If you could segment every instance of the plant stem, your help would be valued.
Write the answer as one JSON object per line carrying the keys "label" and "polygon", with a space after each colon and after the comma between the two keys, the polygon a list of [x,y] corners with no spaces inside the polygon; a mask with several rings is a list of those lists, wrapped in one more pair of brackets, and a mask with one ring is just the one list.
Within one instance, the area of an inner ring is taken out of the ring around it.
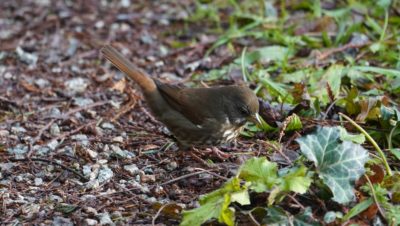
{"label": "plant stem", "polygon": [[349,117],[342,113],[339,113],[340,116],[344,118],[348,121],[355,127],[363,134],[365,135],[365,136],[369,141],[375,148],[379,154],[382,160],[387,172],[389,176],[392,176],[393,174],[388,163],[385,155],[382,150],[375,141],[365,130]]}

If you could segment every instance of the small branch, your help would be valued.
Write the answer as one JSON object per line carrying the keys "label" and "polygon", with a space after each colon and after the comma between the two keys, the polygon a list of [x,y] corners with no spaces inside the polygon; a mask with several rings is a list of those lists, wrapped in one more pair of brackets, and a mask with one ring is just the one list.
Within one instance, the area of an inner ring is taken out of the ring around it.
{"label": "small branch", "polygon": [[8,159],[12,162],[28,162],[32,161],[45,162],[55,165],[59,166],[65,170],[69,171],[81,178],[82,181],[87,182],[90,180],[86,178],[86,177],[77,171],[73,169],[55,161],[41,158],[24,158],[22,159],[10,158]]}
{"label": "small branch", "polygon": [[109,103],[109,101],[99,101],[85,106],[79,107],[72,109],[66,113],[61,115],[60,117],[55,117],[53,118],[60,119],[67,119],[70,115],[74,114],[83,110],[85,110],[98,106],[103,105]]}
{"label": "small branch", "polygon": [[376,195],[373,185],[368,176],[364,175],[364,176],[366,179],[368,183],[369,188],[370,187],[373,198],[374,201],[378,209],[378,210],[382,216],[383,217],[386,219],[386,215],[385,214],[380,206],[380,205],[376,196]]}
{"label": "small branch", "polygon": [[97,121],[93,121],[89,123],[81,126],[71,131],[64,133],[60,135],[53,139],[56,139],[54,140],[63,139],[69,136],[78,132],[84,128],[88,126],[90,126],[97,123]]}
{"label": "small branch", "polygon": [[333,54],[344,51],[350,48],[360,48],[365,46],[371,44],[370,42],[366,42],[364,43],[355,44],[353,43],[349,43],[340,47],[329,49],[319,54],[318,53],[317,60],[320,61],[325,59],[328,57]]}
{"label": "small branch", "polygon": [[51,127],[52,125],[57,119],[53,119],[49,121],[45,126],[40,129],[38,133],[32,141],[31,143],[34,144],[39,140],[44,132],[45,131]]}
{"label": "small branch", "polygon": [[168,203],[166,204],[161,207],[160,208],[157,212],[156,214],[152,219],[152,226],[156,226],[155,225],[156,220],[164,208],[170,205],[174,205],[174,203]]}
{"label": "small branch", "polygon": [[228,179],[217,174],[211,172],[211,170],[198,169],[201,170],[196,172],[195,172],[184,175],[173,179],[165,182],[159,185],[162,186],[166,185],[172,183],[173,183],[180,180],[197,175],[204,173],[207,173],[214,176],[227,180]]}

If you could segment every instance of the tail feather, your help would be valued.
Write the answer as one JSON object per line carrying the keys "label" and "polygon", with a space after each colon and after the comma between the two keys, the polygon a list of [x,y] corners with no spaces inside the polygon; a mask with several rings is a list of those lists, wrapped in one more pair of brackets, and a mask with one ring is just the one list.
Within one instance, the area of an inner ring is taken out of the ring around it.
{"label": "tail feather", "polygon": [[110,45],[106,45],[101,49],[101,53],[116,67],[121,71],[125,73],[138,84],[142,88],[144,92],[150,92],[155,90],[156,89],[156,85],[155,83],[148,74],[139,68],[129,61],[120,53],[114,48]]}

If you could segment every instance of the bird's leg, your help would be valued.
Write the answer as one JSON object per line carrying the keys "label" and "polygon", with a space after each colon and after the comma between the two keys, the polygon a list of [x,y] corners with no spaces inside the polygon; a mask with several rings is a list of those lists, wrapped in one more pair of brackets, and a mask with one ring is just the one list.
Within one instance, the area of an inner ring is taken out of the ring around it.
{"label": "bird's leg", "polygon": [[205,153],[210,153],[215,154],[216,157],[221,160],[225,160],[229,158],[230,156],[231,158],[231,155],[220,150],[216,147],[210,147],[212,148],[207,148]]}
{"label": "bird's leg", "polygon": [[209,163],[208,162],[204,160],[193,152],[200,153],[197,149],[193,147],[191,151],[190,149],[189,155],[190,154],[192,158],[193,158],[200,163],[208,167],[211,167]]}

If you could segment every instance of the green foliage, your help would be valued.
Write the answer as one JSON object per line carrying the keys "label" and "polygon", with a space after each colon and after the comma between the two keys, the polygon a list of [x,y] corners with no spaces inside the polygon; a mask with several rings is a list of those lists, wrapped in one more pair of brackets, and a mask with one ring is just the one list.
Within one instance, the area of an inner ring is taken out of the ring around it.
{"label": "green foliage", "polygon": [[314,162],[319,176],[330,189],[333,194],[333,200],[340,203],[347,203],[354,200],[353,186],[355,181],[365,172],[364,165],[368,158],[368,152],[361,146],[348,141],[344,141],[339,144],[340,130],[338,127],[321,127],[313,134],[299,138],[296,140],[300,145],[301,152],[310,160]]}
{"label": "green foliage", "polygon": [[307,207],[303,212],[296,215],[294,217],[280,208],[275,207],[271,207],[267,209],[268,214],[266,218],[264,219],[262,223],[269,225],[279,226],[282,225],[294,225],[301,226],[299,225],[306,226],[316,226],[320,225],[317,220],[315,220],[312,216],[311,208]]}
{"label": "green foliage", "polygon": [[[229,51],[236,53],[235,60],[229,64],[196,77],[200,80],[228,79],[232,72],[241,71],[245,82],[255,85],[257,94],[272,105],[293,108],[300,103],[306,102],[308,107],[288,117],[275,128],[264,122],[258,128],[253,125],[248,125],[242,134],[251,138],[258,132],[278,133],[282,130],[287,131],[298,131],[301,135],[301,129],[310,127],[305,117],[325,125],[323,119],[337,119],[339,112],[351,116],[366,130],[361,134],[348,133],[343,127],[320,127],[316,133],[301,137],[297,140],[303,155],[314,163],[316,171],[312,172],[302,165],[303,157],[297,160],[295,166],[278,170],[278,165],[263,158],[251,159],[241,166],[237,178],[244,183],[239,191],[226,191],[221,194],[221,211],[209,217],[225,222],[220,214],[225,213],[226,222],[232,223],[232,215],[236,214],[231,202],[247,203],[249,192],[268,193],[268,208],[264,208],[268,215],[262,223],[280,225],[294,224],[294,217],[277,206],[288,192],[307,193],[311,183],[321,190],[326,187],[332,192],[334,200],[342,205],[354,200],[354,183],[364,172],[364,164],[369,157],[362,145],[366,139],[375,141],[374,148],[381,148],[387,151],[394,161],[400,160],[400,114],[399,110],[400,96],[400,47],[398,43],[400,39],[400,20],[396,16],[400,3],[391,0],[328,2],[318,0],[300,1],[216,1],[201,2],[201,4],[214,7],[205,18],[209,18],[220,29],[211,33],[219,35],[206,54],[210,54],[227,44]],[[399,221],[399,207],[391,204],[400,200],[400,184],[397,173],[392,176],[386,176],[384,182],[374,185],[375,193],[385,212],[387,221],[395,226]],[[345,206],[351,210],[344,217],[338,212],[327,213],[325,223],[349,220],[368,208],[374,201],[372,192],[366,188],[369,197],[353,206]],[[386,165],[386,172],[391,175],[390,168]],[[314,173],[320,178],[311,179]],[[227,192],[230,198],[222,198]],[[384,158],[379,151],[380,157],[376,161]]]}
{"label": "green foliage", "polygon": [[277,164],[268,161],[264,158],[252,158],[243,164],[239,172],[239,178],[243,179],[249,182],[250,189],[256,192],[262,192],[270,190],[273,186],[277,184],[278,180],[277,173],[278,169],[277,168]]}
{"label": "green foliage", "polygon": [[228,225],[234,225],[234,209],[229,208],[229,204],[232,202],[232,197],[236,197],[233,201],[239,201],[242,203],[248,203],[248,197],[242,195],[240,199],[238,198],[238,194],[241,194],[246,191],[246,188],[240,185],[240,180],[235,177],[229,181],[221,188],[200,198],[200,207],[192,210],[186,211],[183,214],[183,219],[180,225],[185,226],[187,225],[192,226],[200,225],[208,220],[213,218],[218,220],[219,222],[224,223]]}
{"label": "green foliage", "polygon": [[[265,192],[270,192],[269,201],[271,205],[278,197],[282,198],[287,192],[296,192],[301,194],[306,192],[311,183],[311,179],[307,174],[307,168],[303,166],[291,169],[278,176],[278,171],[277,164],[270,162],[262,156],[261,158],[252,158],[245,162],[240,169],[236,177],[230,180],[221,188],[201,197],[199,202],[201,206],[195,209],[183,212],[183,219],[180,225],[199,225],[211,219],[217,219],[219,223],[224,223],[228,225],[234,225],[235,213],[234,208],[230,206],[231,203],[236,202],[242,205],[250,205],[249,191],[253,191],[258,193]],[[240,182],[241,180],[245,182],[243,186]]]}

